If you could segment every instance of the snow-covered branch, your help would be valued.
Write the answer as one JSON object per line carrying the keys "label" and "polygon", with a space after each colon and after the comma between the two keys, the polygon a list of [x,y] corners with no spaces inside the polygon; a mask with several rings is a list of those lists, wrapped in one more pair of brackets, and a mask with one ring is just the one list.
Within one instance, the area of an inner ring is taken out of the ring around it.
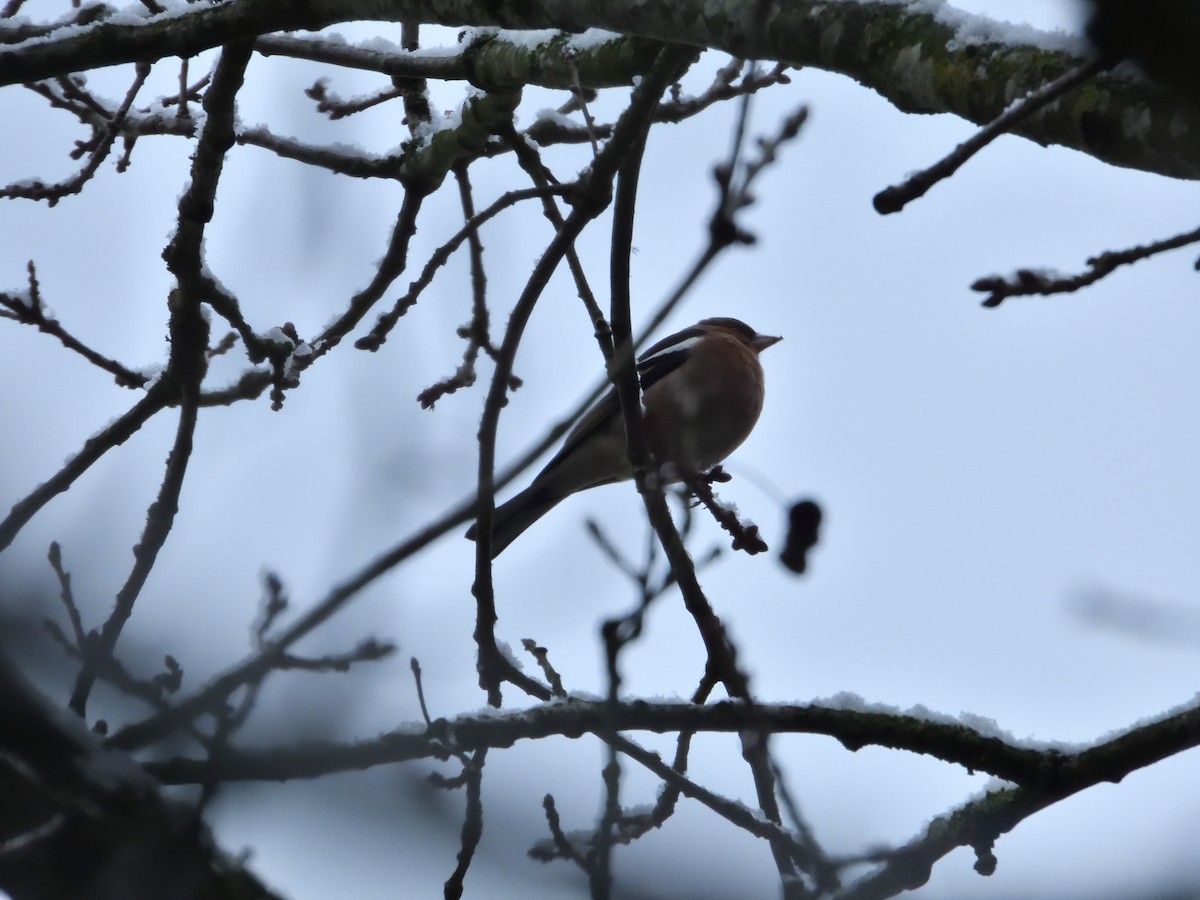
{"label": "snow-covered branch", "polygon": [[[518,4],[419,2],[412,0],[327,0],[300,5],[284,0],[251,4],[231,3],[135,18],[124,12],[87,24],[45,29],[14,20],[0,32],[0,84],[34,81],[78,71],[131,62],[192,55],[233,40],[304,29],[315,30],[350,21],[421,21],[438,25],[581,31],[596,27],[628,36],[681,43],[843,73],[874,89],[905,112],[951,113],[981,124],[993,120],[1016,99],[1078,65],[1088,53],[1080,39],[1010,26],[927,0],[876,0],[872,2],[781,0],[766,24],[755,18],[756,5],[736,0],[607,0],[583,4],[566,0],[539,0]],[[1017,127],[1017,133],[1041,143],[1068,146],[1110,163],[1182,178],[1200,178],[1200,112],[1183,106],[1168,93],[1121,69],[1100,77]],[[513,66],[512,84],[528,81],[528,71],[561,72],[564,41],[513,40],[488,47],[487,80],[502,80],[505,59]],[[613,82],[595,66],[580,65],[583,84]],[[642,57],[631,43],[623,65]],[[403,66],[403,52],[386,65]],[[31,30],[40,36],[20,42]]]}

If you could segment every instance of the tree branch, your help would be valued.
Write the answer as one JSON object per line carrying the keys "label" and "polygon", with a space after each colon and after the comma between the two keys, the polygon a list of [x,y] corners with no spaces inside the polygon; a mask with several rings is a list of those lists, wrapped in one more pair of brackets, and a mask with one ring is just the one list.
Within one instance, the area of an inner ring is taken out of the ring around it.
{"label": "tree branch", "polygon": [[[473,0],[452,4],[406,0],[312,0],[304,5],[287,0],[266,0],[252,4],[221,4],[174,17],[152,18],[137,24],[98,22],[87,26],[58,29],[27,45],[11,44],[0,50],[0,84],[39,80],[75,71],[170,56],[188,56],[234,40],[299,29],[315,30],[350,20],[401,21],[418,18],[431,24],[563,29],[578,32],[594,27],[641,37],[727,51],[742,58],[768,59],[843,73],[878,91],[900,109],[910,112],[948,112],[984,125],[1006,110],[1014,94],[1025,94],[1086,61],[1081,47],[1047,49],[1053,40],[1032,35],[1028,43],[1003,44],[1004,34],[991,20],[946,7],[934,12],[888,1],[832,3],[815,0],[781,0],[768,30],[754,18],[755,5],[736,0],[599,0],[586,4],[565,0],[504,4]],[[1016,128],[1015,133],[1037,141],[1076,148],[1108,163],[1184,178],[1200,178],[1200,109],[1183,107],[1171,94],[1132,75],[1110,73],[1100,77],[1069,104],[1059,101]]]}
{"label": "tree branch", "polygon": [[607,701],[556,701],[515,712],[496,711],[437,720],[427,729],[405,724],[372,740],[346,744],[319,742],[244,750],[231,747],[217,762],[182,758],[145,764],[147,771],[167,784],[188,784],[213,776],[231,780],[285,780],[306,778],[443,755],[449,747],[456,752],[471,752],[484,747],[507,748],[521,740],[629,731],[731,733],[752,729],[773,734],[820,734],[836,739],[852,752],[871,745],[926,755],[1035,790],[1066,795],[1103,782],[1118,782],[1129,773],[1200,745],[1200,707],[1192,705],[1082,750],[1025,747],[959,722],[933,720],[884,708],[851,709],[817,704],[798,705],[754,704],[729,701],[710,704],[622,702],[614,710]]}

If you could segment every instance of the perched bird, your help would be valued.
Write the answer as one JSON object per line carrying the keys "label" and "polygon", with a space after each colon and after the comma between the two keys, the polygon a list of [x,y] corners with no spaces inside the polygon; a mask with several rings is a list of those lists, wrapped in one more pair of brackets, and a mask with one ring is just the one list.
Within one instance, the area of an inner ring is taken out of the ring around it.
{"label": "perched bird", "polygon": [[[650,449],[664,476],[676,481],[681,473],[708,471],[732,453],[750,434],[760,414],[764,397],[764,374],[757,354],[782,339],[761,334],[735,318],[708,318],[653,345],[640,356],[637,364],[643,395],[645,429]],[[493,558],[550,509],[574,492],[632,478],[619,402],[614,389],[587,412],[566,439],[562,447],[526,489],[494,510],[492,552]],[[466,536],[473,540],[476,533],[473,525]]]}

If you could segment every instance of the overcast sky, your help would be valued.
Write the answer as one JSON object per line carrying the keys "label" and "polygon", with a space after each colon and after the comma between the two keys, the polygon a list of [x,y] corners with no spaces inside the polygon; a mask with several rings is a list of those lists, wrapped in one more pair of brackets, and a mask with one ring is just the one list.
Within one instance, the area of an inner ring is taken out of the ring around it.
{"label": "overcast sky", "polygon": [[[827,517],[809,575],[797,579],[770,556],[727,555],[702,578],[763,700],[805,702],[850,691],[870,702],[989,717],[1018,739],[1086,743],[1195,698],[1200,633],[1200,513],[1196,251],[1176,252],[1119,272],[1084,293],[981,307],[968,285],[979,276],[1035,266],[1076,272],[1088,257],[1196,228],[1197,185],[1110,167],[1080,153],[1004,137],[898,216],[877,216],[873,193],[937,159],[974,130],[958,118],[905,115],[848,78],[808,70],[754,100],[752,128],[764,134],[802,102],[812,110],[804,131],[760,182],[745,223],[760,242],[725,254],[660,333],[711,315],[733,315],[786,340],[763,355],[769,395],[758,429],[727,465],[735,479],[720,490],[782,547],[785,502],[811,496]],[[202,414],[180,518],[121,643],[133,660],[176,655],[192,688],[245,653],[264,569],[279,573],[299,609],[469,493],[473,481],[482,386],[421,411],[414,397],[457,366],[471,299],[465,261],[457,258],[376,355],[344,347],[310,371],[277,414],[263,401]],[[167,274],[160,258],[187,175],[189,144],[164,137],[139,141],[127,175],[107,164],[92,184],[54,209],[24,201],[0,205],[0,285],[18,288],[33,258],[47,305],[85,341],[137,368],[164,363]],[[430,791],[421,780],[438,766],[422,763],[306,784],[252,786],[222,794],[211,817],[224,848],[254,848],[254,869],[289,898],[435,896],[454,865],[463,798]],[[261,330],[288,321],[313,337],[369,279],[400,203],[399,188],[334,177],[247,147],[231,153],[206,248],[208,264]],[[400,643],[395,659],[345,676],[291,676],[271,685],[245,739],[264,743],[294,727],[366,738],[420,716],[407,661],[419,657],[432,714],[448,716],[484,706],[474,675],[472,545],[454,534],[379,582],[303,647],[309,653],[345,650],[369,633]],[[980,879],[963,850],[938,863],[922,898],[1132,896],[1163,879],[1200,888],[1195,752],[1060,803],[999,840],[997,874]],[[496,563],[499,635],[515,647],[527,636],[545,645],[571,691],[604,691],[598,623],[631,607],[635,593],[588,539],[583,521],[592,516],[633,555],[646,544],[635,491],[619,485],[570,499],[523,536]],[[161,417],[40,512],[0,560],[3,614],[56,590],[45,547],[59,540],[89,625],[108,613],[158,483],[175,422]],[[818,838],[837,854],[905,840],[989,783],[944,763],[871,748],[852,754],[828,738],[778,738],[775,753]],[[586,896],[586,881],[564,864],[543,868],[524,852],[545,835],[541,796],[554,793],[567,828],[588,828],[599,810],[599,744],[562,740],[490,754],[485,775],[485,840],[468,880],[468,897]],[[43,335],[0,321],[0,504],[15,503],[136,398]],[[633,266],[635,322],[645,321],[703,248],[713,195],[708,171],[727,151],[733,106],[654,131],[647,152]],[[774,896],[768,849],[690,806],[660,832],[617,854],[617,874],[642,897]],[[602,372],[589,322],[568,280],[557,275],[532,320],[516,372],[526,381],[501,420],[499,459],[511,460],[586,395]],[[288,134],[386,152],[404,137],[396,109],[323,123],[300,91],[323,74],[343,97],[378,88],[378,77],[256,57],[238,113]],[[702,644],[675,596],[656,605],[645,636],[623,659],[627,689],[643,697],[687,697],[703,670]],[[28,91],[0,91],[0,117],[27,124],[0,144],[0,180],[64,177],[77,128]],[[497,328],[550,233],[531,206],[483,234]],[[752,802],[733,736],[699,739],[691,775],[715,790]],[[1073,3],[961,0],[960,8],[1078,32]],[[410,259],[419,265],[461,222],[450,184],[429,201]],[[478,207],[523,180],[504,159],[472,168]],[[601,222],[580,243],[596,287],[605,293],[607,226]],[[653,802],[655,782],[629,765],[624,802]],[[584,147],[546,154],[564,179],[587,163]],[[214,366],[213,385],[245,365],[236,353]],[[695,551],[728,541],[706,520]],[[558,100],[529,92],[522,121]],[[116,93],[126,75],[96,74],[90,82]],[[454,107],[462,92],[452,85],[434,103]],[[638,736],[666,753],[670,741]]]}

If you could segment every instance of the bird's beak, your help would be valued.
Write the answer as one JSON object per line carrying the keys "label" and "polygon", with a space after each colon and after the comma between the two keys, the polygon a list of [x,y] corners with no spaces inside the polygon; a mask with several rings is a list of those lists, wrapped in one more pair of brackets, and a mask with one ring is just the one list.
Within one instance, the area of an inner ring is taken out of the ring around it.
{"label": "bird's beak", "polygon": [[783,339],[781,336],[773,336],[756,334],[750,343],[756,352],[761,352],[767,348],[777,343]]}

